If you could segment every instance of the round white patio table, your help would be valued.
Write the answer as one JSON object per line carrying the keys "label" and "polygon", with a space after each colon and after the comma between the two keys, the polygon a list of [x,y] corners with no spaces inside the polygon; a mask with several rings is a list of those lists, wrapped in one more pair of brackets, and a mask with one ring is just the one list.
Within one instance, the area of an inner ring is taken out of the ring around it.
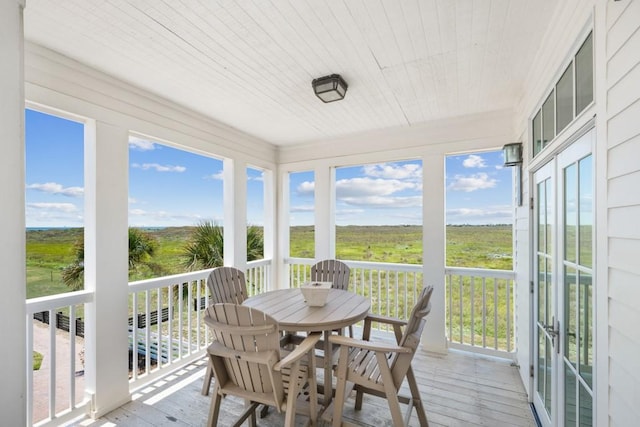
{"label": "round white patio table", "polygon": [[305,302],[301,290],[296,288],[271,291],[251,297],[244,301],[243,305],[257,309],[271,316],[278,322],[280,329],[285,331],[324,332],[324,406],[328,407],[332,398],[332,356],[332,350],[329,336],[333,330],[340,329],[350,326],[365,318],[370,308],[370,301],[366,298],[351,292],[337,289],[330,289],[325,306],[320,307],[308,306]]}

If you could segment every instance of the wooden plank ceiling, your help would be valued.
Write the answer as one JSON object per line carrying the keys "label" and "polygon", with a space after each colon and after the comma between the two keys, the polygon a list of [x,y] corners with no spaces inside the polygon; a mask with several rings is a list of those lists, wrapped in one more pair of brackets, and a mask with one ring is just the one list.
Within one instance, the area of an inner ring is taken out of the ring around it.
{"label": "wooden plank ceiling", "polygon": [[[277,145],[315,141],[377,129],[410,126],[437,119],[511,108],[523,96],[523,85],[547,25],[554,11],[557,0],[120,0],[28,0],[25,12],[25,36],[28,41],[44,46],[139,87]],[[312,94],[311,79],[339,72],[350,85],[345,100],[325,105]]]}

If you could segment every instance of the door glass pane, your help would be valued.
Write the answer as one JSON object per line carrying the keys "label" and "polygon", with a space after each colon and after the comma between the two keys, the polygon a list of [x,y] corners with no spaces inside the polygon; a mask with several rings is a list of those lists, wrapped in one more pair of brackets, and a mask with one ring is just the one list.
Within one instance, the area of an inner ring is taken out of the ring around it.
{"label": "door glass pane", "polygon": [[552,343],[549,338],[545,338],[545,342],[546,346],[545,350],[545,397],[544,395],[545,409],[551,418],[552,413],[551,411],[552,393],[552,354],[551,356],[552,348]]}
{"label": "door glass pane", "polygon": [[545,333],[542,328],[538,325],[538,359],[537,357],[538,364],[537,391],[543,401],[544,401],[544,393],[545,371],[545,356],[546,352],[545,347]]}
{"label": "door glass pane", "polygon": [[592,34],[590,34],[576,55],[575,59],[576,75],[576,114],[578,114],[593,101],[593,51]]}
{"label": "door glass pane", "polygon": [[564,322],[566,326],[565,334],[565,356],[571,363],[575,367],[577,364],[577,338],[578,334],[577,325],[577,312],[578,290],[576,280],[576,270],[573,268],[565,268],[565,277],[564,281],[565,291],[565,305]]}
{"label": "door glass pane", "polygon": [[577,167],[575,163],[565,169],[564,183],[564,226],[565,224],[564,237],[565,251],[564,258],[566,261],[577,262],[576,253],[577,234],[576,231],[578,220],[577,189]]}
{"label": "door glass pane", "polygon": [[557,104],[556,109],[556,129],[558,133],[568,125],[572,121],[573,117],[573,63],[571,63],[565,71],[556,86],[556,100]]}
{"label": "door glass pane", "polygon": [[553,244],[552,246],[553,238],[553,205],[552,201],[553,193],[551,187],[551,180],[548,180],[545,182],[546,186],[546,210],[545,215],[546,225],[545,229],[546,233],[545,241],[546,243],[545,248],[545,252],[550,255],[553,255]]}
{"label": "door glass pane", "polygon": [[538,184],[538,247],[538,252],[546,252],[545,248],[546,222],[546,214],[545,216],[546,208],[546,181]]}
{"label": "door glass pane", "polygon": [[578,196],[579,216],[579,264],[586,267],[592,267],[593,260],[592,251],[593,221],[593,191],[592,168],[592,156],[590,155],[580,160],[578,168],[579,170],[579,192]]}
{"label": "door glass pane", "polygon": [[542,141],[542,132],[541,113],[540,109],[533,120],[532,124],[533,130],[534,156],[538,154],[543,148]]}
{"label": "door glass pane", "polygon": [[593,411],[592,406],[592,398],[591,394],[587,390],[581,382],[579,388],[579,427],[592,427],[592,415]]}
{"label": "door glass pane", "polygon": [[546,266],[545,259],[544,255],[538,255],[538,271],[539,275],[538,282],[538,321],[545,325],[546,317],[545,309],[546,305]]}
{"label": "door glass pane", "polygon": [[552,281],[552,266],[553,260],[551,257],[547,257],[546,260],[546,309],[546,319],[545,321],[546,325],[553,326],[554,320],[552,301],[553,296]]}
{"label": "door glass pane", "polygon": [[547,98],[542,107],[542,119],[543,123],[542,125],[543,141],[542,145],[543,149],[555,136],[555,119],[554,102],[554,92],[553,89],[551,93]]}
{"label": "door glass pane", "polygon": [[590,387],[592,387],[593,361],[593,323],[592,318],[593,300],[592,275],[585,272],[579,272],[579,306],[578,311],[579,361],[579,372],[581,376]]}
{"label": "door glass pane", "polygon": [[576,409],[577,404],[576,399],[576,379],[574,371],[568,365],[564,364],[564,368],[565,376],[564,380],[565,384],[565,427],[573,426],[576,426]]}

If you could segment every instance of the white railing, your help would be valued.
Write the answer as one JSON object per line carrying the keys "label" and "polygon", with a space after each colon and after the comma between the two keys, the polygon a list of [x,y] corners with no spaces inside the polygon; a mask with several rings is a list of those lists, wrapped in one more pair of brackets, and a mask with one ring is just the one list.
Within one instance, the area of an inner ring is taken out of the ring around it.
{"label": "white railing", "polygon": [[251,296],[265,292],[271,288],[270,278],[271,278],[271,259],[263,259],[261,260],[247,262],[247,269],[245,275],[248,295]]}
{"label": "white railing", "polygon": [[203,270],[193,272],[133,282],[129,284],[129,309],[130,387],[133,388],[181,365],[185,365],[198,357],[202,356],[209,341],[203,323],[204,309],[208,304],[208,294],[206,286],[206,280],[211,270]]}
{"label": "white railing", "polygon": [[[422,286],[422,265],[348,261],[342,260],[351,268],[350,290],[369,298],[371,305],[371,313],[403,319],[407,319]],[[289,286],[298,287],[310,278],[310,267],[316,262],[312,259],[291,258],[284,260],[289,266]],[[379,326],[382,330],[388,330],[388,325],[374,325],[374,329]]]}
{"label": "white railing", "polygon": [[[89,402],[84,393],[84,331],[79,321],[84,309],[84,304],[93,302],[93,293],[89,291],[80,291],[30,299],[26,302],[27,364],[27,425],[51,423],[81,414]],[[42,364],[39,370],[33,371],[34,353],[42,357]],[[35,321],[34,315],[40,319]]]}
{"label": "white railing", "polygon": [[[515,275],[514,271],[446,267],[445,271],[446,331],[449,347],[510,358],[512,358],[515,350],[514,310],[514,281]],[[422,265],[365,262],[343,260],[351,269],[351,290],[370,299],[372,313],[406,319],[423,284]],[[289,286],[296,287],[310,279],[310,269],[316,260],[303,258],[291,258],[284,260],[289,266]]]}
{"label": "white railing", "polygon": [[514,318],[515,294],[514,290],[515,272],[506,270],[475,269],[447,267],[445,271],[446,277],[446,323],[449,345],[454,348],[461,348],[478,352],[501,356],[513,357],[515,350],[515,337]]}
{"label": "white railing", "polygon": [[[185,365],[202,356],[210,341],[207,329],[204,325],[204,309],[209,303],[209,294],[205,283],[211,269],[129,283],[130,299],[129,339],[131,354],[131,372],[130,385],[132,389],[178,367]],[[264,292],[270,287],[271,260],[248,261],[245,276],[249,296]]]}

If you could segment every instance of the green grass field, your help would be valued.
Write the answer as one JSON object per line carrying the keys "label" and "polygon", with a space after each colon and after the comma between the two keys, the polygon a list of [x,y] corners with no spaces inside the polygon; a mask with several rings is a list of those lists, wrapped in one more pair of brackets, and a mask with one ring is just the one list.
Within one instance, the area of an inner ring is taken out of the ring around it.
{"label": "green grass field", "polygon": [[[422,228],[417,226],[349,226],[336,228],[336,254],[339,259],[387,263],[421,264],[423,259],[422,246]],[[471,283],[468,277],[451,286],[453,319],[451,327],[453,340],[469,343],[472,331],[477,337],[486,334],[489,340],[497,339],[501,348],[506,348],[506,340],[510,339],[513,349],[513,335],[506,338],[506,293],[502,289],[497,300],[489,299],[488,305],[482,307],[483,293],[488,291],[491,296],[494,286],[506,287],[506,283],[496,283],[490,278],[483,284],[479,282]],[[61,270],[74,261],[74,243],[82,238],[82,229],[27,230],[27,298],[68,292],[69,288],[61,281]],[[446,230],[446,266],[512,270],[512,227],[508,225],[496,226],[448,226]],[[372,277],[354,275],[354,286],[371,299],[374,312],[387,315],[402,317],[407,307],[413,306],[412,295],[422,283],[422,273],[406,273],[386,272],[381,270]],[[182,252],[190,232],[190,226],[147,230],[158,242],[155,254],[146,265],[130,272],[129,281],[138,280],[184,272]],[[290,253],[292,257],[314,258],[314,227],[291,227]],[[483,326],[479,314],[486,311],[488,323]],[[78,315],[82,316],[83,307],[78,307]],[[471,309],[473,305],[475,316],[472,322]],[[492,315],[497,309],[497,319]],[[449,330],[449,316],[446,320]]]}
{"label": "green grass field", "polygon": [[[336,237],[337,257],[346,260],[417,264],[422,264],[422,229],[417,226],[349,226],[337,228]],[[27,230],[27,298],[49,295],[69,291],[60,278],[62,268],[74,261],[74,243],[82,238],[82,229]],[[503,269],[512,270],[512,231],[510,225],[495,226],[447,226],[447,266]],[[153,268],[143,267],[130,272],[130,281],[184,272],[181,255],[191,227],[171,227],[147,231],[158,240],[157,250],[151,261]],[[313,241],[314,231],[310,225],[291,228],[291,257],[313,258],[314,245]]]}

